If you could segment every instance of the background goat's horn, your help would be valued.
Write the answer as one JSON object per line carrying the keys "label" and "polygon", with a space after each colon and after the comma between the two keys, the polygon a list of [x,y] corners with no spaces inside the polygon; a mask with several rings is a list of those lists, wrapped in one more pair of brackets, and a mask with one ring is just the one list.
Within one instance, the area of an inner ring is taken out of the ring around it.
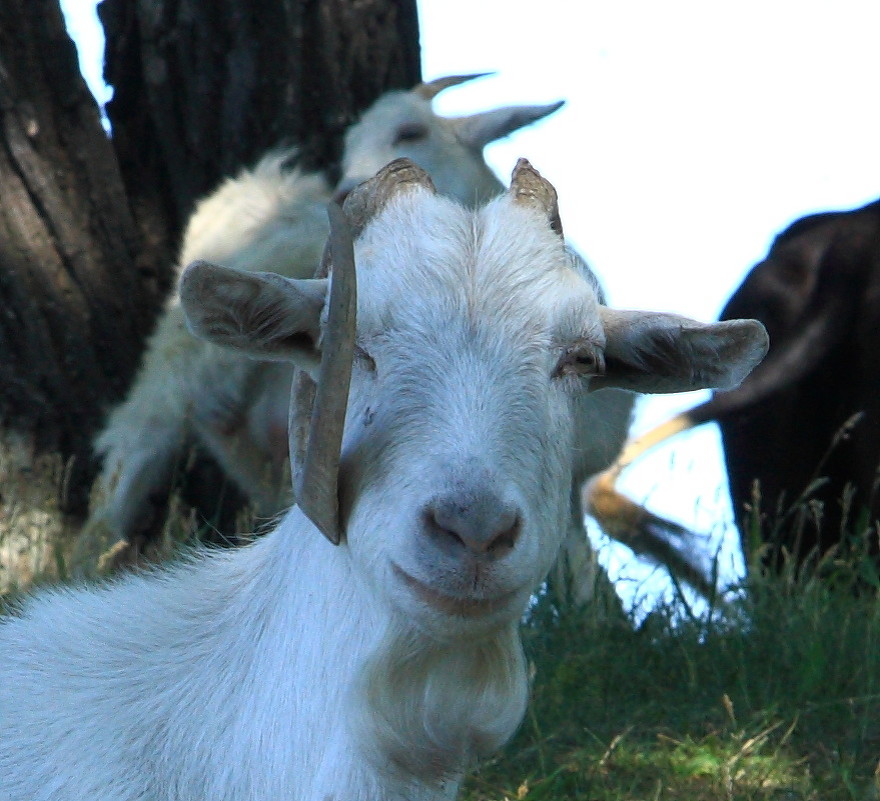
{"label": "background goat's horn", "polygon": [[305,514],[332,543],[339,544],[342,534],[341,522],[339,518],[338,485],[340,456],[352,368],[356,321],[356,276],[351,229],[340,206],[331,203],[328,207],[330,230],[328,248],[332,262],[332,276],[327,320],[321,348],[322,355],[302,467],[294,466],[295,500]]}
{"label": "background goat's horn", "polygon": [[544,213],[547,217],[551,227],[559,236],[564,236],[558,208],[558,202],[556,190],[551,183],[541,176],[526,158],[520,158],[514,168],[509,192],[514,198],[515,202],[535,207]]}
{"label": "background goat's horn", "polygon": [[413,91],[425,99],[430,100],[445,89],[472,80],[494,74],[490,72],[472,74],[447,76],[435,79],[429,82],[423,82],[414,87]]}
{"label": "background goat's horn", "polygon": [[404,189],[419,186],[436,193],[436,189],[429,175],[409,159],[400,158],[391,162],[380,170],[374,177],[356,187],[346,198],[344,204],[345,213],[352,226],[354,237],[358,236],[369,221],[384,208],[389,199]]}

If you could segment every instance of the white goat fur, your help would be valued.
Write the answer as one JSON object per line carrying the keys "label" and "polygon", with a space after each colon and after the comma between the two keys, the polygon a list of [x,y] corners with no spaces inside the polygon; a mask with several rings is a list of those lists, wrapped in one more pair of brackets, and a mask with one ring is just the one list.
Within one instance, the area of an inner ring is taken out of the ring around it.
{"label": "white goat fur", "polygon": [[[436,801],[455,798],[465,768],[509,739],[526,709],[527,680],[516,627],[530,596],[553,564],[570,514],[570,493],[581,452],[609,431],[600,409],[595,430],[589,424],[606,391],[588,391],[613,382],[612,362],[629,366],[622,385],[671,391],[738,382],[766,348],[754,323],[745,333],[740,322],[700,326],[679,317],[610,311],[598,305],[594,281],[567,252],[541,212],[508,192],[475,213],[418,185],[396,193],[354,242],[358,274],[357,348],[343,439],[340,494],[345,512],[345,541],[334,548],[295,506],[267,536],[240,550],[200,553],[174,566],[119,578],[99,588],[56,589],[35,596],[0,627],[0,793],[4,801],[306,801]],[[186,310],[197,330],[215,330],[224,319],[235,331],[270,308],[300,310],[298,288],[244,273],[212,284],[211,273]],[[515,546],[493,557],[465,552],[427,530],[423,514],[440,497],[492,517],[496,503],[517,509],[519,525]],[[586,345],[609,359],[608,379],[569,372],[570,355]],[[281,356],[303,358],[285,335]],[[668,367],[669,376],[643,370],[644,362]],[[252,333],[255,346],[270,335]]]}
{"label": "white goat fur", "polygon": [[[86,554],[94,548],[89,539],[131,539],[143,525],[150,496],[169,485],[174,466],[193,437],[206,446],[226,473],[250,499],[261,516],[281,511],[290,493],[285,481],[287,406],[291,372],[288,365],[256,363],[234,352],[194,339],[185,329],[177,295],[172,297],[147,346],[142,367],[125,401],[112,410],[94,448],[103,461],[91,516],[82,537]],[[202,259],[248,271],[270,270],[291,277],[310,277],[316,269],[327,233],[325,206],[332,192],[320,176],[289,168],[292,151],[268,153],[255,167],[226,182],[197,206],[185,233],[180,256],[181,266]],[[340,186],[348,190],[397,157],[408,156],[430,172],[439,191],[468,204],[483,202],[504,189],[485,162],[481,151],[487,143],[549,114],[561,105],[506,107],[458,118],[445,119],[432,111],[430,98],[419,87],[410,91],[391,91],[380,97],[347,134]]]}
{"label": "white goat fur", "polygon": [[[113,409],[95,447],[104,460],[95,519],[104,521],[115,535],[128,537],[136,528],[150,494],[168,482],[172,468],[193,432],[206,444],[262,513],[276,512],[283,499],[278,495],[287,454],[287,401],[290,383],[290,367],[252,361],[231,350],[194,338],[187,329],[177,293],[173,294],[147,346],[141,370],[125,402]],[[253,170],[245,170],[199,203],[188,226],[181,252],[181,265],[201,257],[241,270],[274,269],[293,278],[311,275],[320,259],[327,230],[325,207],[331,192],[322,176],[284,167],[293,153],[277,152],[265,156]]]}

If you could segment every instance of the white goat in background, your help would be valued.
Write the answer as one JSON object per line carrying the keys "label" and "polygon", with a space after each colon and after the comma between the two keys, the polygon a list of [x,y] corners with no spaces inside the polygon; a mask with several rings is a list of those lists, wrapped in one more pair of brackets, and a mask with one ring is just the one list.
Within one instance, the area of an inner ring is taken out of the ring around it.
{"label": "white goat in background", "polygon": [[[76,561],[86,563],[119,539],[138,547],[138,535],[149,518],[151,496],[167,491],[173,471],[193,438],[202,443],[263,516],[281,511],[290,494],[284,476],[287,448],[287,408],[291,371],[289,365],[253,362],[230,350],[194,339],[186,330],[178,296],[172,296],[149,342],[140,371],[124,402],[112,410],[94,445],[103,462],[90,518],[81,536]],[[327,235],[325,206],[332,193],[322,177],[291,168],[292,151],[268,153],[254,168],[228,180],[196,207],[182,241],[181,266],[199,258],[247,271],[270,270],[293,278],[313,275]],[[398,156],[408,156],[429,171],[439,191],[469,205],[479,203],[504,191],[482,156],[483,146],[555,111],[561,104],[505,107],[460,118],[444,118],[432,112],[431,101],[442,90],[480,75],[443,77],[409,91],[391,91],[382,96],[347,133],[341,187],[342,194]],[[130,549],[116,550],[120,562],[132,557]]]}
{"label": "white goat in background", "polygon": [[219,345],[298,364],[318,382],[311,432],[301,441],[299,425],[290,427],[297,503],[274,530],[245,548],[198,553],[175,565],[118,578],[98,588],[61,588],[36,595],[0,627],[0,797],[7,801],[448,801],[456,796],[464,770],[510,738],[527,706],[527,677],[517,629],[524,608],[556,558],[570,514],[570,497],[584,450],[607,433],[600,405],[608,387],[664,392],[737,385],[767,350],[766,332],[753,320],[702,325],[674,315],[612,310],[599,304],[593,278],[564,246],[553,187],[522,160],[507,192],[474,211],[438,194],[424,171],[400,160],[351,193],[344,207],[356,240],[345,242],[345,223],[334,220],[326,278],[291,279],[197,263],[184,272],[179,293],[193,332]]}

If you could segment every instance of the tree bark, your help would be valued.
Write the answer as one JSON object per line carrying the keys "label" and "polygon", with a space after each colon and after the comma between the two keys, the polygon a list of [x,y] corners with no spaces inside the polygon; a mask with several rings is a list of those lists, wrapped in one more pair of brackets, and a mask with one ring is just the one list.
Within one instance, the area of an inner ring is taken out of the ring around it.
{"label": "tree bark", "polygon": [[5,432],[16,432],[19,442],[29,442],[35,453],[57,452],[75,460],[65,503],[82,510],[88,478],[89,441],[108,401],[121,397],[137,364],[137,355],[154,316],[158,302],[155,265],[141,248],[112,148],[100,121],[97,107],[79,72],[74,47],[68,36],[57,0],[8,0],[0,5],[0,248],[0,387],[0,418]]}
{"label": "tree bark", "polygon": [[171,255],[196,199],[272,146],[300,144],[306,165],[332,171],[337,164],[344,130],[380,94],[390,88],[413,86],[420,78],[416,0],[174,0],[105,0],[98,9],[108,37],[105,77],[116,91],[106,110],[113,126],[113,140],[127,190],[146,243]]}

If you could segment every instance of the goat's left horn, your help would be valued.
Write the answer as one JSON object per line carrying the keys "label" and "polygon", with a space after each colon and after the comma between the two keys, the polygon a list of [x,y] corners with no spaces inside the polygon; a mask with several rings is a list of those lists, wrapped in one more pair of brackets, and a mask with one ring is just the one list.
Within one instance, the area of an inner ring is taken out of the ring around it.
{"label": "goat's left horn", "polygon": [[540,174],[526,158],[520,158],[513,171],[509,192],[516,202],[536,208],[544,213],[549,221],[551,229],[559,235],[563,237],[563,230],[559,213],[557,193],[552,184],[544,178]]}
{"label": "goat's left horn", "polygon": [[345,215],[338,205],[331,203],[328,207],[330,226],[328,249],[332,263],[332,275],[327,319],[321,348],[322,353],[318,379],[301,468],[295,467],[295,500],[305,514],[332,543],[339,544],[342,534],[338,498],[339,464],[352,368],[356,321],[356,276],[352,235]]}
{"label": "goat's left horn", "polygon": [[417,94],[425,99],[430,100],[445,89],[476,79],[494,74],[490,72],[472,74],[447,76],[435,79],[429,82],[423,82],[414,87],[413,91]]}
{"label": "goat's left horn", "polygon": [[391,198],[400,192],[418,186],[425,188],[435,193],[436,189],[428,173],[407,158],[401,158],[393,161],[384,167],[372,178],[356,187],[346,198],[344,204],[345,213],[352,226],[354,237],[358,236],[369,221],[380,212]]}

